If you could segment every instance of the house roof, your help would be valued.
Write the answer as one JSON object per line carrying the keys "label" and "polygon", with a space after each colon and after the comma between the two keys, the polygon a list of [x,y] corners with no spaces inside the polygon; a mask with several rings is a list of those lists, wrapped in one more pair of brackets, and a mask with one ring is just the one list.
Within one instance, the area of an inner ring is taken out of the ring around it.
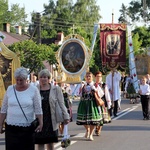
{"label": "house roof", "polygon": [[3,43],[6,45],[10,45],[17,42],[23,41],[29,39],[31,38],[29,37],[31,36],[27,35],[22,34],[22,35],[14,33],[4,32],[6,31],[1,31],[1,33],[6,37],[3,39]]}
{"label": "house roof", "polygon": [[[3,39],[3,43],[6,45],[10,45],[14,43],[30,39],[30,35],[25,34],[21,34],[20,36],[20,34],[12,33],[4,31],[0,31],[4,36],[5,38]],[[41,39],[41,43],[43,44],[47,44],[48,45],[53,43],[58,45],[62,44],[63,39],[64,37],[63,33],[58,33],[56,38],[50,38],[44,39],[46,38]]]}

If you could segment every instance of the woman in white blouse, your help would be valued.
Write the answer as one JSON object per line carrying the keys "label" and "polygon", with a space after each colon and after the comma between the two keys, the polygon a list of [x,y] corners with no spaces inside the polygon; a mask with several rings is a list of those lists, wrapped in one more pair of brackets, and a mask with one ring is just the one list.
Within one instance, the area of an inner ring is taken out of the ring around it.
{"label": "woman in white blouse", "polygon": [[142,106],[143,116],[144,117],[143,120],[149,120],[150,118],[150,107],[149,109],[150,101],[150,87],[146,82],[147,80],[145,76],[144,75],[141,79],[141,83],[139,93],[141,96],[141,102]]}
{"label": "woman in white blouse", "polygon": [[[14,85],[10,85],[7,90],[4,97],[2,106],[0,114],[0,133],[2,133],[2,128],[5,120],[5,130],[6,128],[5,134],[6,150],[34,150],[34,145],[33,132],[31,132],[31,128],[30,126],[36,115],[39,121],[39,125],[36,129],[35,131],[37,132],[41,132],[43,125],[42,117],[41,98],[40,94],[37,88],[37,87],[31,85],[27,83],[28,71],[24,68],[17,68],[14,75],[16,80],[16,84]],[[17,100],[18,97],[18,102]],[[19,105],[20,102],[20,107]]]}

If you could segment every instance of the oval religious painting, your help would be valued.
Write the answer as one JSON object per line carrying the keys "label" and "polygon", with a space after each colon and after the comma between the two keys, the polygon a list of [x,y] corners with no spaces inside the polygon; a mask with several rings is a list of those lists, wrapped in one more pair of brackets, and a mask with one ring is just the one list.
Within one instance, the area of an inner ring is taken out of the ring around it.
{"label": "oval religious painting", "polygon": [[61,57],[62,67],[64,71],[70,74],[74,74],[79,73],[82,69],[83,67],[84,69],[85,60],[85,56],[86,56],[85,52],[85,48],[83,44],[78,40],[70,40],[72,41],[68,41],[62,46],[61,53]]}

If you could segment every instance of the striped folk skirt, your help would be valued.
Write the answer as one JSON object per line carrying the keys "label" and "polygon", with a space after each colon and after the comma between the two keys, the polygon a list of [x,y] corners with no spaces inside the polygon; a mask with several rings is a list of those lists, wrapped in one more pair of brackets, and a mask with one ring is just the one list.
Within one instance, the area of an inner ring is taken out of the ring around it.
{"label": "striped folk skirt", "polygon": [[90,99],[86,100],[82,99],[83,100],[80,100],[77,112],[77,119],[76,124],[79,125],[98,125],[102,124],[103,117],[102,116],[101,108],[97,106],[95,99]]}

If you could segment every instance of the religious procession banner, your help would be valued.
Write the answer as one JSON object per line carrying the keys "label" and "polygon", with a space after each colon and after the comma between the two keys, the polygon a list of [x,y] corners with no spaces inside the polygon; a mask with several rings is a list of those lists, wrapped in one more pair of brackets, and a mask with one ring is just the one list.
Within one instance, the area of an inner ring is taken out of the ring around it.
{"label": "religious procession banner", "polygon": [[19,57],[15,53],[11,51],[6,47],[2,41],[1,34],[0,35],[0,108],[2,103],[2,102],[5,92],[9,85],[11,85],[15,83],[14,74],[14,70],[15,72],[16,68],[20,67],[20,61]]}
{"label": "religious procession banner", "polygon": [[125,68],[126,64],[126,25],[124,24],[100,24],[100,48],[102,63],[103,67],[107,67],[111,69],[121,67],[121,68]]}
{"label": "religious procession banner", "polygon": [[91,53],[87,46],[85,45],[84,40],[80,35],[74,34],[76,35],[69,35],[66,37],[65,37],[64,41],[56,54],[56,58],[58,62],[58,69],[57,82],[62,83],[60,82],[69,83],[80,83],[82,80],[81,75],[85,69],[86,70],[88,67],[89,61],[91,57]]}
{"label": "religious procession banner", "polygon": [[[139,90],[139,84],[137,76],[137,72],[135,63],[135,59],[134,55],[133,46],[132,38],[131,29],[130,25],[128,25],[128,39],[129,53],[130,51],[129,56],[129,63],[130,75],[132,79],[134,88],[136,92],[137,94]],[[144,71],[144,66],[141,66]],[[141,64],[138,66],[139,67]]]}

